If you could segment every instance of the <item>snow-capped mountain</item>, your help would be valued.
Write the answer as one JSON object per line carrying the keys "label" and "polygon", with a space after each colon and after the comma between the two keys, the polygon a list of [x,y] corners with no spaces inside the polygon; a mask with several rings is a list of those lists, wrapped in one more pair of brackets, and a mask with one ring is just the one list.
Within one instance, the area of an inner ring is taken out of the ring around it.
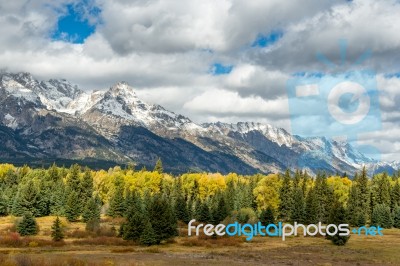
{"label": "snow-capped mountain", "polygon": [[[0,78],[0,142],[4,148],[0,153],[0,161],[21,162],[38,159],[42,161],[67,160],[84,160],[94,162],[98,161],[119,164],[127,163],[133,161],[141,165],[152,166],[159,156],[163,160],[165,168],[173,172],[198,171],[218,171],[226,173],[232,171],[247,174],[259,172],[273,172],[299,168],[307,169],[310,173],[319,170],[352,173],[365,164],[376,165],[374,161],[366,157],[347,143],[322,138],[304,138],[292,135],[283,129],[264,124],[240,122],[236,124],[216,123],[196,124],[186,117],[167,110],[161,106],[147,103],[138,98],[133,88],[123,82],[117,83],[108,89],[87,92],[64,80],[37,81],[29,73],[1,73]],[[392,169],[400,165],[382,164],[381,168]]]}

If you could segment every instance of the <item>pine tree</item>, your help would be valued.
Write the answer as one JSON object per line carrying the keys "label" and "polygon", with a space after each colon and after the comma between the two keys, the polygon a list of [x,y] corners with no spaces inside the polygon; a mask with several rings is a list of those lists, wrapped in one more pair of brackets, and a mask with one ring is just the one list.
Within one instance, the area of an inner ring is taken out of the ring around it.
{"label": "pine tree", "polygon": [[88,200],[92,198],[93,192],[93,178],[90,169],[86,168],[80,185],[81,197],[81,198],[83,205],[84,206]]}
{"label": "pine tree", "polygon": [[394,210],[398,205],[400,208],[400,185],[398,180],[396,180],[394,185],[391,191],[391,209]]}
{"label": "pine tree", "polygon": [[61,221],[58,216],[57,216],[53,223],[52,227],[51,236],[53,240],[57,242],[62,240],[64,239],[64,235],[61,223]]}
{"label": "pine tree", "polygon": [[177,222],[176,217],[171,207],[170,202],[166,198],[156,194],[153,198],[149,203],[148,208],[147,206],[148,217],[152,225],[154,231],[157,237],[157,243],[159,243],[163,240],[170,238],[177,235]]}
{"label": "pine tree", "polygon": [[[334,224],[338,226],[340,224],[346,224],[347,222],[347,216],[346,211],[342,204],[336,199],[334,199],[334,203],[332,205],[329,216],[328,221],[329,224]],[[333,244],[341,246],[346,244],[350,237],[351,236],[340,236],[338,232],[336,235],[332,236],[327,235],[327,239],[331,240]]]}
{"label": "pine tree", "polygon": [[228,213],[226,203],[224,198],[223,195],[218,193],[215,197],[216,201],[213,205],[210,211],[210,217],[212,221],[211,221],[213,224],[217,224],[224,220],[228,215]]}
{"label": "pine tree", "polygon": [[380,226],[384,228],[391,228],[393,224],[393,221],[391,216],[390,207],[384,204],[377,204],[374,208],[371,218],[371,225],[376,226]]}
{"label": "pine tree", "polygon": [[56,181],[60,180],[60,174],[58,168],[54,162],[53,164],[48,170],[49,177],[52,182],[58,182]]}
{"label": "pine tree", "polygon": [[79,200],[77,192],[73,191],[71,191],[68,196],[66,203],[65,210],[65,214],[68,221],[72,222],[76,221],[79,217],[80,216],[80,212],[79,208],[76,207],[78,201],[79,203]]}
{"label": "pine tree", "polygon": [[189,216],[187,208],[187,205],[185,200],[181,193],[179,193],[176,199],[175,208],[175,214],[178,220],[180,220],[186,223],[187,223],[191,220],[189,220]]}
{"label": "pine tree", "polygon": [[68,174],[66,182],[66,187],[67,201],[69,197],[70,198],[70,194],[75,194],[71,197],[76,197],[76,201],[77,200],[74,204],[75,211],[73,211],[77,213],[77,218],[82,212],[84,207],[84,203],[85,203],[82,199],[82,187],[80,175],[81,173],[81,167],[77,164],[75,164],[70,167]]}
{"label": "pine tree", "polygon": [[38,232],[38,227],[35,219],[32,214],[33,213],[27,212],[26,212],[23,217],[19,224],[17,226],[17,232],[22,236],[32,235],[36,235]]}
{"label": "pine tree", "polygon": [[100,221],[100,210],[101,206],[99,205],[100,199],[97,197],[91,197],[87,203],[83,212],[82,217],[84,222],[86,223],[91,220],[95,220]]}
{"label": "pine tree", "polygon": [[7,216],[8,214],[7,201],[4,195],[2,190],[0,190],[0,216]]}
{"label": "pine tree", "polygon": [[305,205],[303,191],[300,187],[298,187],[294,189],[293,202],[291,213],[291,219],[293,222],[297,222],[300,223],[304,221],[305,215]]}
{"label": "pine tree", "polygon": [[288,221],[291,216],[292,204],[293,204],[292,200],[293,192],[291,184],[291,178],[289,170],[286,170],[285,174],[282,179],[282,186],[280,190],[280,195],[279,216],[283,221]]}
{"label": "pine tree", "polygon": [[396,228],[400,228],[400,207],[398,206],[394,209],[393,216],[393,226]]}
{"label": "pine tree", "polygon": [[197,219],[198,221],[206,223],[210,221],[211,219],[210,210],[206,202],[204,201],[205,202],[200,202],[199,206]]}
{"label": "pine tree", "polygon": [[27,212],[31,212],[35,216],[41,216],[40,203],[40,196],[39,191],[37,187],[34,183],[33,180],[29,180],[26,184],[22,184],[19,188],[16,196],[15,196],[12,208],[12,214],[17,216],[21,216]]}
{"label": "pine tree", "polygon": [[143,208],[141,200],[139,196],[132,193],[130,196],[132,204],[128,207],[126,217],[126,223],[121,226],[122,232],[120,232],[124,240],[130,240],[139,241],[141,233],[144,229],[145,224],[143,223],[148,215],[144,208]]}
{"label": "pine tree", "polygon": [[359,192],[358,201],[358,207],[361,212],[363,212],[364,216],[367,221],[370,215],[370,193],[369,182],[367,174],[366,169],[364,166],[362,170],[361,175],[358,176],[357,181],[357,185],[356,183]]}
{"label": "pine tree", "polygon": [[370,202],[370,208],[373,212],[374,207],[379,204],[384,204],[391,207],[390,190],[391,190],[389,178],[386,172],[381,175],[377,175],[373,177],[372,182],[372,188],[370,192],[371,193]]}
{"label": "pine tree", "polygon": [[162,162],[160,158],[159,157],[155,165],[154,170],[154,171],[159,173],[160,174],[164,173],[163,172],[163,167]]}
{"label": "pine tree", "polygon": [[65,207],[67,198],[66,197],[66,189],[63,181],[61,180],[57,180],[59,181],[54,182],[51,187],[51,191],[52,191],[50,195],[49,205],[50,214],[62,216],[65,215]]}
{"label": "pine tree", "polygon": [[140,236],[140,240],[139,238],[140,244],[150,246],[158,243],[158,240],[153,228],[152,225],[148,219],[146,219],[144,223],[144,229]]}
{"label": "pine tree", "polygon": [[352,187],[350,189],[349,196],[347,204],[347,218],[351,226],[355,226],[360,227],[365,225],[366,223],[366,214],[365,210],[362,210],[360,205],[361,199],[360,201],[359,190],[359,186],[353,183]]}
{"label": "pine tree", "polygon": [[124,194],[124,184],[122,179],[118,178],[115,182],[115,189],[113,194],[110,200],[110,205],[107,214],[112,217],[122,217],[124,214],[126,210],[125,201],[123,194]]}
{"label": "pine tree", "polygon": [[315,188],[316,198],[318,199],[317,206],[317,220],[323,222],[321,223],[325,223],[327,222],[331,207],[332,203],[333,193],[332,189],[328,186],[325,174],[318,174],[316,178],[315,184]]}
{"label": "pine tree", "polygon": [[269,206],[268,205],[267,209],[262,211],[260,215],[259,219],[262,224],[266,226],[269,224],[275,224],[275,220],[274,213],[273,209]]}
{"label": "pine tree", "polygon": [[315,224],[319,222],[318,219],[317,208],[318,210],[318,199],[317,197],[315,188],[311,188],[308,193],[306,198],[305,209],[305,223],[310,224]]}

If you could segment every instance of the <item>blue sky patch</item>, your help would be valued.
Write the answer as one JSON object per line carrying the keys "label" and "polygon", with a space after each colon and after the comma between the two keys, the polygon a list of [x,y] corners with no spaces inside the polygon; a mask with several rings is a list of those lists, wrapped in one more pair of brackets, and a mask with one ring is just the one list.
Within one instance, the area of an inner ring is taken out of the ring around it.
{"label": "blue sky patch", "polygon": [[221,75],[228,74],[232,71],[233,67],[233,65],[224,65],[220,63],[214,63],[211,68],[210,72],[214,75]]}
{"label": "blue sky patch", "polygon": [[88,5],[88,1],[84,1],[79,5],[73,5],[71,4],[66,6],[67,12],[61,15],[57,23],[57,27],[55,31],[51,36],[53,40],[60,40],[80,44],[84,42],[86,38],[95,32],[96,28],[96,24],[88,20],[88,16],[94,17],[98,17],[101,11],[98,7],[91,7]]}
{"label": "blue sky patch", "polygon": [[256,39],[251,46],[254,47],[264,47],[262,48],[272,45],[281,39],[283,35],[283,32],[279,31],[272,31],[271,33],[267,35],[259,34]]}

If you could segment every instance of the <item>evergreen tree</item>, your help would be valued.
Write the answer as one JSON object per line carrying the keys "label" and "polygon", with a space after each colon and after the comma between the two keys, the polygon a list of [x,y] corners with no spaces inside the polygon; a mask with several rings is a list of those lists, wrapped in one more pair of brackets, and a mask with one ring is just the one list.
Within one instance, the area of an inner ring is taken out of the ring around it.
{"label": "evergreen tree", "polygon": [[23,217],[21,221],[18,223],[17,228],[17,232],[22,236],[32,235],[36,235],[38,232],[38,227],[35,219],[31,213],[30,212],[26,212]]}
{"label": "evergreen tree", "polygon": [[77,221],[80,215],[80,211],[78,207],[77,209],[77,202],[79,202],[79,200],[77,192],[73,191],[72,190],[69,194],[66,202],[65,211],[66,218],[71,222]]}
{"label": "evergreen tree", "polygon": [[222,221],[228,216],[228,212],[225,200],[223,196],[223,195],[218,193],[215,197],[216,198],[216,202],[213,206],[210,211],[210,217],[212,221],[210,221],[214,224],[218,224]]}
{"label": "evergreen tree", "polygon": [[400,207],[398,206],[396,206],[395,210],[394,208],[393,217],[393,226],[396,228],[400,228]]}
{"label": "evergreen tree", "polygon": [[291,213],[293,201],[292,200],[293,192],[291,184],[291,178],[289,170],[286,170],[285,174],[282,179],[282,186],[280,189],[280,198],[279,213],[279,217],[284,221],[288,221],[291,216]]}
{"label": "evergreen tree", "polygon": [[262,224],[266,226],[269,224],[275,224],[275,220],[274,213],[273,209],[269,206],[268,205],[267,209],[263,210],[260,215],[259,219]]}
{"label": "evergreen tree", "polygon": [[99,205],[100,199],[97,197],[91,197],[87,203],[85,207],[84,211],[82,215],[83,221],[86,223],[91,220],[101,221],[100,220],[100,210],[101,206]]}
{"label": "evergreen tree", "polygon": [[178,220],[180,220],[186,223],[187,223],[190,221],[186,202],[182,194],[180,193],[179,193],[176,200],[175,207],[175,214]]}
{"label": "evergreen tree", "polygon": [[176,217],[171,207],[170,202],[166,198],[156,194],[150,202],[147,208],[148,216],[153,228],[157,238],[157,244],[164,240],[172,237],[177,235],[177,222]]}
{"label": "evergreen tree", "polygon": [[[347,222],[347,217],[346,211],[342,204],[336,199],[334,199],[334,202],[330,211],[328,222],[330,224],[334,224],[338,226],[340,224],[346,224]],[[351,236],[340,236],[338,232],[336,235],[332,236],[327,235],[327,239],[331,240],[333,244],[341,246],[346,244],[350,237]]]}
{"label": "evergreen tree", "polygon": [[300,223],[304,221],[305,215],[305,205],[303,191],[301,187],[298,187],[294,189],[293,202],[291,213],[291,219],[293,222],[297,222]]}
{"label": "evergreen tree", "polygon": [[90,169],[86,168],[80,185],[81,194],[81,198],[83,203],[84,206],[88,200],[92,198],[93,192],[93,178]]}
{"label": "evergreen tree", "polygon": [[391,210],[394,210],[398,205],[400,208],[400,185],[398,180],[396,180],[394,185],[391,191]]}
{"label": "evergreen tree", "polygon": [[62,227],[61,221],[58,216],[57,216],[53,223],[52,227],[51,236],[53,240],[57,242],[62,240],[64,239],[64,235]]}
{"label": "evergreen tree", "polygon": [[160,158],[159,157],[155,165],[154,170],[154,171],[159,173],[160,174],[161,174],[163,173],[163,169],[162,162]]}
{"label": "evergreen tree", "polygon": [[205,202],[200,202],[199,207],[197,219],[198,221],[206,223],[210,221],[211,219],[210,210],[206,202],[204,201]]}
{"label": "evergreen tree", "polygon": [[358,176],[357,181],[357,186],[359,194],[358,199],[358,207],[360,211],[364,214],[365,220],[369,220],[368,219],[370,215],[370,193],[369,182],[367,174],[366,169],[364,166],[363,169],[361,173],[362,174]]}
{"label": "evergreen tree", "polygon": [[371,225],[376,226],[380,226],[384,228],[391,228],[393,224],[393,221],[391,216],[390,207],[384,204],[377,204],[374,208],[371,218]]}
{"label": "evergreen tree", "polygon": [[57,180],[59,181],[53,182],[51,188],[51,192],[49,200],[49,208],[50,214],[62,216],[65,215],[65,207],[67,198],[66,197],[66,189],[63,181],[61,180]]}
{"label": "evergreen tree", "polygon": [[316,178],[315,184],[315,188],[316,198],[318,199],[317,206],[317,220],[323,222],[321,223],[325,223],[327,222],[330,211],[331,205],[332,203],[333,193],[332,189],[328,186],[325,174],[318,174]]}
{"label": "evergreen tree", "polygon": [[125,201],[123,194],[124,194],[124,183],[121,177],[115,180],[115,187],[114,192],[110,200],[110,203],[108,211],[108,215],[112,217],[122,217],[124,214],[126,210]]}
{"label": "evergreen tree", "polygon": [[305,209],[305,223],[310,224],[315,224],[319,222],[318,219],[318,213],[317,215],[318,207],[318,199],[317,197],[315,188],[311,188],[308,193],[306,198]]}
{"label": "evergreen tree", "polygon": [[125,240],[131,240],[138,241],[142,232],[143,232],[145,226],[144,222],[148,216],[148,215],[144,208],[143,208],[141,200],[139,196],[132,193],[130,196],[132,204],[127,208],[126,221],[121,227],[120,233]]}
{"label": "evergreen tree", "polygon": [[8,214],[7,201],[4,195],[2,190],[0,190],[0,216],[7,216]]}
{"label": "evergreen tree", "polygon": [[353,184],[351,188],[350,189],[349,196],[347,204],[347,218],[351,226],[358,226],[356,227],[364,226],[366,222],[365,217],[366,219],[366,216],[365,211],[360,209],[360,205],[359,202],[360,202],[358,186],[354,184]]}
{"label": "evergreen tree", "polygon": [[33,180],[29,180],[26,184],[21,184],[16,196],[15,196],[12,208],[12,214],[17,216],[21,216],[27,212],[31,212],[35,216],[41,216],[41,201],[40,194],[38,189],[34,183]]}
{"label": "evergreen tree", "polygon": [[54,162],[53,164],[48,170],[49,177],[52,182],[58,182],[56,181],[60,180],[60,174],[58,168]]}
{"label": "evergreen tree", "polygon": [[152,226],[152,225],[148,219],[146,219],[144,223],[144,229],[140,236],[140,240],[139,238],[140,244],[149,246],[152,245],[160,243],[158,241],[158,240],[157,236]]}
{"label": "evergreen tree", "polygon": [[82,194],[82,187],[80,175],[81,173],[81,167],[77,164],[75,164],[70,167],[68,174],[66,182],[66,187],[67,201],[69,197],[70,198],[70,194],[75,194],[71,196],[72,197],[76,197],[77,201],[74,204],[75,212],[77,213],[77,217],[82,213],[84,206],[85,202],[83,201]]}

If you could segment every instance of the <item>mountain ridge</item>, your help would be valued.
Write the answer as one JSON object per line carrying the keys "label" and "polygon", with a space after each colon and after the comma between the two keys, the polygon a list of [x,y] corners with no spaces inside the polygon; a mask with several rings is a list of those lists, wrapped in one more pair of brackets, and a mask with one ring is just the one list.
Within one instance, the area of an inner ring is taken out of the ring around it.
{"label": "mountain ridge", "polygon": [[[321,138],[308,138],[292,135],[284,129],[265,124],[250,122],[241,122],[230,124],[221,122],[213,123],[196,124],[187,117],[170,111],[157,104],[148,104],[137,97],[135,90],[125,82],[118,82],[108,89],[86,92],[64,79],[52,79],[48,81],[38,81],[28,73],[0,73],[0,125],[4,128],[4,132],[0,131],[0,142],[12,152],[0,154],[0,159],[12,159],[14,155],[47,158],[75,160],[92,159],[106,160],[120,164],[134,161],[140,165],[152,166],[159,157],[165,162],[165,167],[173,172],[198,171],[210,171],[227,173],[233,171],[246,174],[261,172],[266,173],[298,168],[302,168],[312,173],[321,170],[329,172],[352,173],[364,165],[372,165],[378,163],[363,155],[348,143]],[[382,163],[374,168],[392,171],[397,164]]]}

